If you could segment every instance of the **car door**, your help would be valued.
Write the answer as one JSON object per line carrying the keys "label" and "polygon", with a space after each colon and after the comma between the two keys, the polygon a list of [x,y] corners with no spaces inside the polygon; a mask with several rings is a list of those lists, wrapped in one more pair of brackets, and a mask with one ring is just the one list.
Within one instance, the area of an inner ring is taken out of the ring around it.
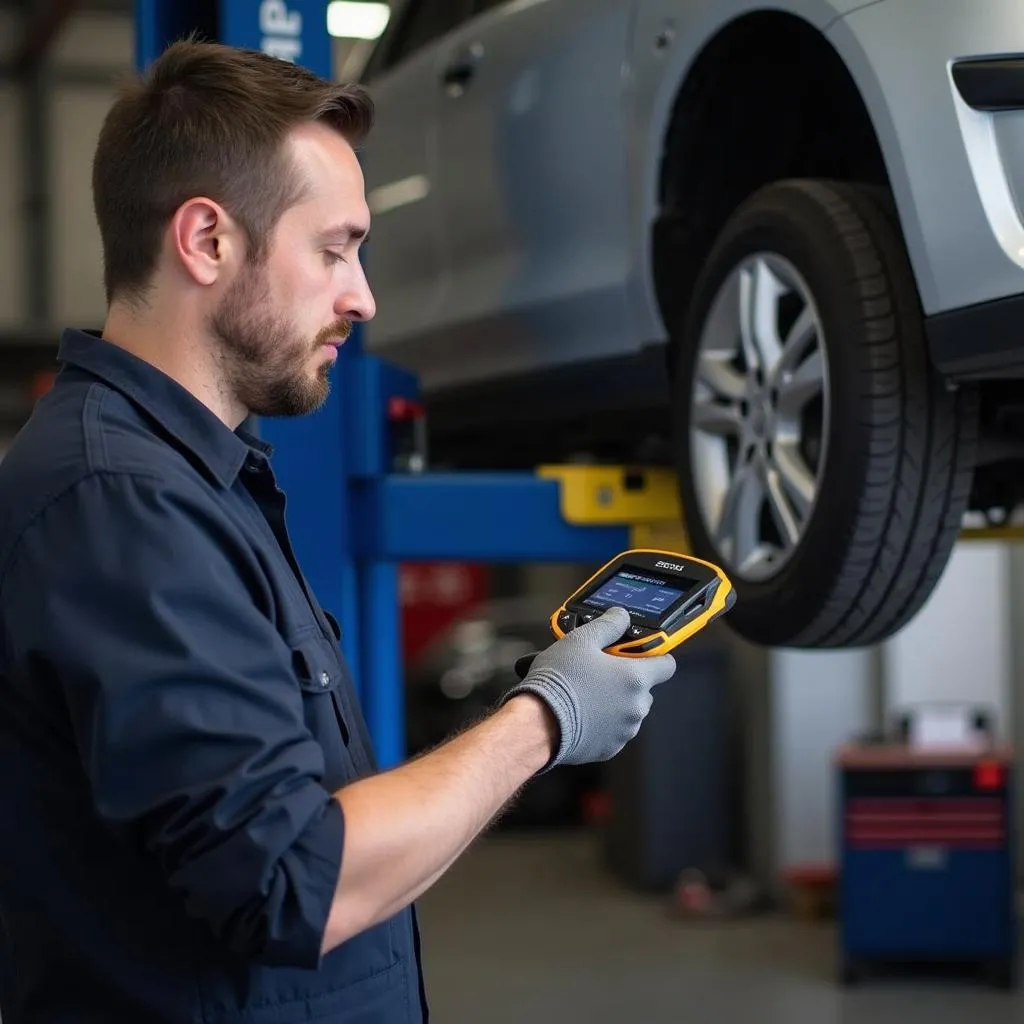
{"label": "car door", "polygon": [[361,76],[376,105],[375,125],[361,153],[368,202],[372,218],[372,242],[367,245],[366,264],[368,279],[377,299],[377,317],[365,328],[366,347],[401,361],[401,350],[437,322],[442,301],[443,274],[439,232],[441,215],[436,184],[436,120],[438,97],[436,70],[438,40],[471,13],[471,0],[408,0],[396,12]]}
{"label": "car door", "polygon": [[536,370],[554,363],[591,360],[636,346],[627,298],[630,249],[628,238],[626,71],[634,3],[612,0],[473,0],[475,16],[443,40],[437,66],[437,166],[442,252],[448,278],[427,382],[443,386]]}

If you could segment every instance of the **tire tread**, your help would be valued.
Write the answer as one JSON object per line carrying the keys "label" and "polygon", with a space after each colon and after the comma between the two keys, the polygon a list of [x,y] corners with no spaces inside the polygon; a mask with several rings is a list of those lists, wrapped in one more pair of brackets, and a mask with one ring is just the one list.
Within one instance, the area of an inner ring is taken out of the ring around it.
{"label": "tire tread", "polygon": [[[977,436],[977,403],[974,388],[950,393],[931,368],[923,336],[901,337],[898,310],[919,302],[897,235],[884,259],[875,240],[886,237],[888,210],[867,189],[843,183],[793,182],[816,198],[829,215],[853,256],[857,275],[852,283],[859,293],[867,371],[860,390],[872,435],[867,480],[843,568],[818,619],[796,640],[800,645],[845,646],[878,643],[907,623],[924,604],[940,577],[957,536],[970,491]],[[901,323],[912,332],[921,330],[906,316]]]}

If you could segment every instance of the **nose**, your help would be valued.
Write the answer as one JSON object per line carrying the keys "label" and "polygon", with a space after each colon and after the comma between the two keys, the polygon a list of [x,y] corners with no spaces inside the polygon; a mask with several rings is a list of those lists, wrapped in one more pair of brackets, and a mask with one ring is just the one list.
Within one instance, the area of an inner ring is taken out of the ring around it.
{"label": "nose", "polygon": [[376,304],[361,264],[357,264],[355,272],[336,302],[335,311],[339,317],[354,321],[363,322],[371,320],[376,312]]}

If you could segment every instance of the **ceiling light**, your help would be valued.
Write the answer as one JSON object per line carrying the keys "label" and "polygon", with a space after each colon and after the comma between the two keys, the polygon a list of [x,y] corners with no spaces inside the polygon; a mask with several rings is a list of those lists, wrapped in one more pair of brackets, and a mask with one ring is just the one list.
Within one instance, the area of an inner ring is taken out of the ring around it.
{"label": "ceiling light", "polygon": [[390,9],[388,3],[366,0],[331,0],[327,7],[327,32],[333,37],[355,39],[375,40],[381,35],[388,22],[390,15]]}

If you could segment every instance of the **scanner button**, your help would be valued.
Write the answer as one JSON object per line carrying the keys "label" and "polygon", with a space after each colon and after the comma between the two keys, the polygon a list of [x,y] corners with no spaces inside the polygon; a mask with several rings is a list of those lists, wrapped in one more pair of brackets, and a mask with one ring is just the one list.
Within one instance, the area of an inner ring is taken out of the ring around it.
{"label": "scanner button", "polygon": [[650,634],[651,630],[645,627],[637,625],[632,625],[627,632],[626,636],[631,640],[639,639]]}
{"label": "scanner button", "polygon": [[594,619],[597,613],[593,612],[583,612],[578,615],[578,624],[588,623]]}
{"label": "scanner button", "polygon": [[575,625],[575,616],[570,612],[562,612],[559,616],[557,621],[560,629],[567,634]]}

